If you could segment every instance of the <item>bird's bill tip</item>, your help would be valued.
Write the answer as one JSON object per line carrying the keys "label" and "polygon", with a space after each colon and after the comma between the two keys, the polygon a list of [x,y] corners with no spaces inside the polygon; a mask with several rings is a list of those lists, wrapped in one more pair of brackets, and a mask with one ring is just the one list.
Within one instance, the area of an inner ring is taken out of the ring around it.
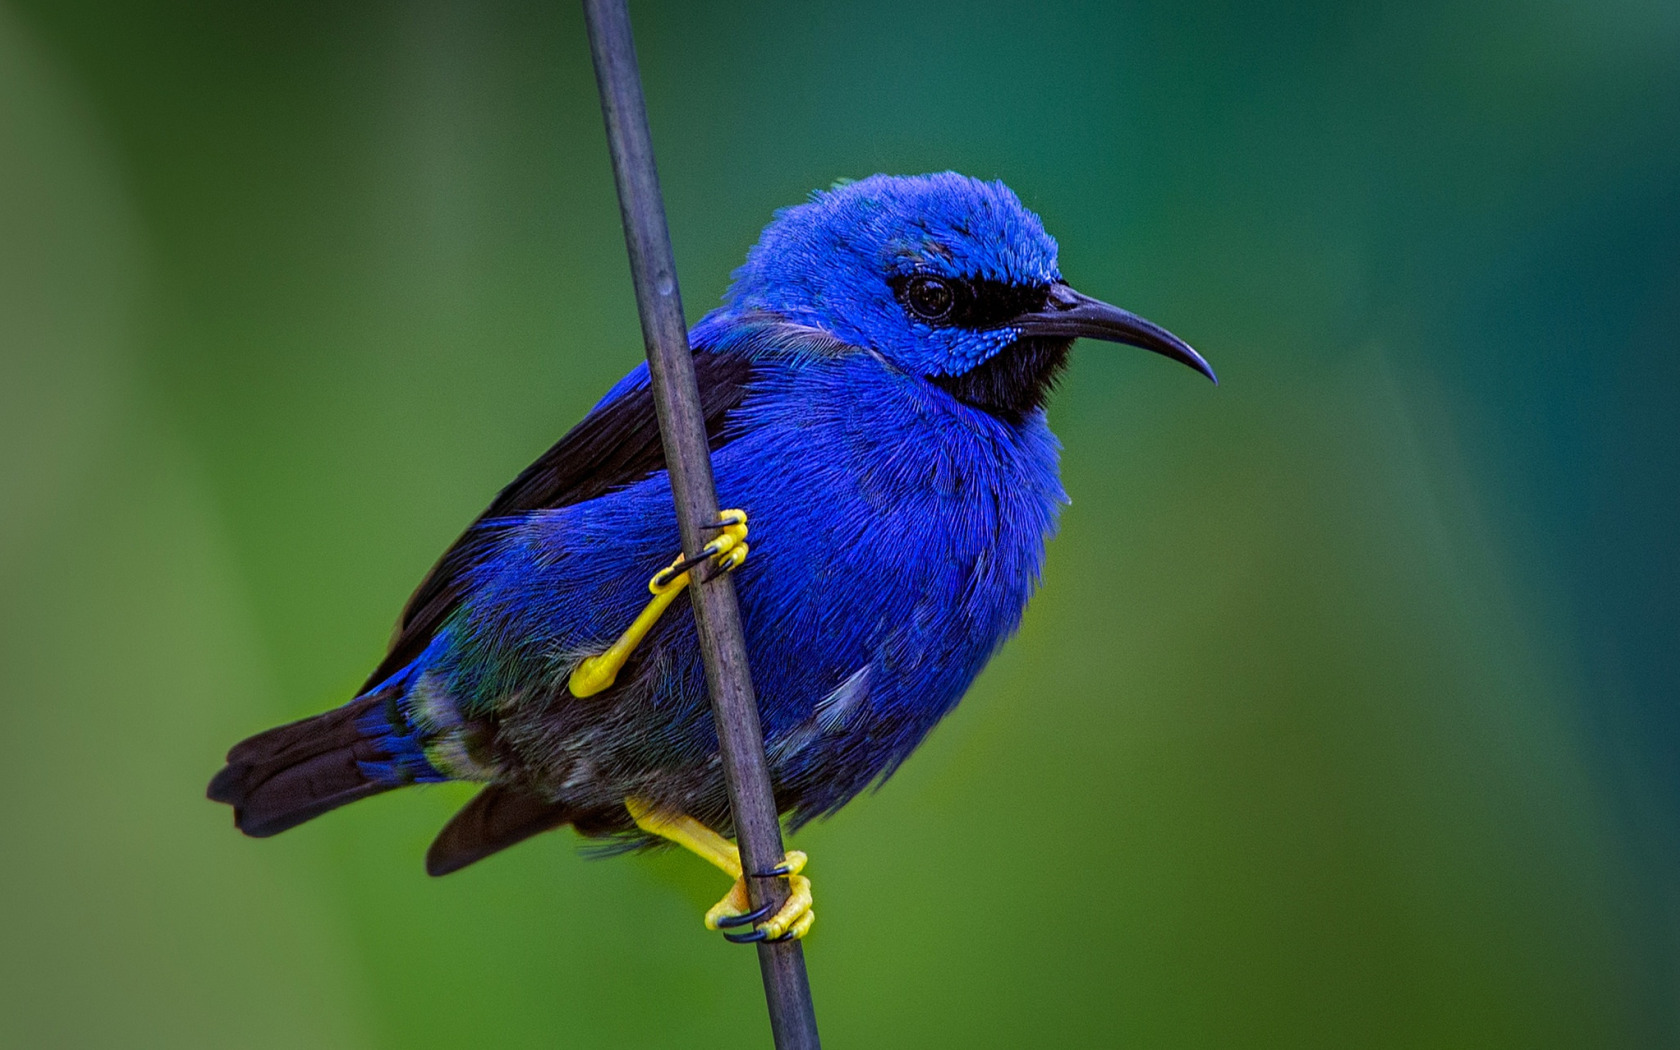
{"label": "bird's bill tip", "polygon": [[1056,338],[1090,338],[1130,345],[1163,355],[1194,369],[1218,386],[1218,378],[1209,363],[1187,343],[1166,329],[1131,312],[1078,292],[1065,284],[1052,285],[1049,300],[1043,310],[1022,315],[1009,322],[1021,335]]}

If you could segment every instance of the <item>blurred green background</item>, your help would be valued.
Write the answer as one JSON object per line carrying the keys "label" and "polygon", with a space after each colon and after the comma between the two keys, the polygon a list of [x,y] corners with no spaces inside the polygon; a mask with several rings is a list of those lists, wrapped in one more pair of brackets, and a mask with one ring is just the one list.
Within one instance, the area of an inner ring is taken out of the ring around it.
{"label": "blurred green background", "polygon": [[[1680,1044],[1680,184],[1680,8],[1670,0],[1265,5],[1127,0],[1117,4],[634,5],[652,119],[690,317],[709,308],[771,211],[838,177],[951,168],[1008,181],[1059,237],[1069,278],[1184,334],[1219,368],[1218,390],[1153,355],[1086,344],[1052,409],[1073,501],[1023,631],[894,781],[794,840],[812,854],[821,921],[808,947],[820,1018],[830,1046],[1648,1047]],[[699,927],[721,880],[683,855],[585,861],[566,831],[442,881],[423,875],[423,847],[467,791],[451,786],[379,797],[268,842],[245,841],[201,791],[233,740],[342,701],[377,657],[406,593],[463,524],[640,356],[639,336],[580,14],[573,4],[433,0],[380,4],[0,0],[0,696],[8,740],[0,774],[0,1044],[10,1047],[726,1047],[767,1043],[753,957]]]}

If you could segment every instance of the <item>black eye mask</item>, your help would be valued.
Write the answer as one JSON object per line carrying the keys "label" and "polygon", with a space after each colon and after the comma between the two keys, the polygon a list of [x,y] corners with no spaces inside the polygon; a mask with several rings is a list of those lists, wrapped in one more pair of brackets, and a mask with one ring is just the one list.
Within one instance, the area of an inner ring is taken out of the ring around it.
{"label": "black eye mask", "polygon": [[1020,315],[1043,310],[1049,301],[1049,285],[1022,285],[981,278],[954,279],[926,274],[910,274],[894,278],[890,283],[896,297],[912,318],[935,327],[956,327],[981,330],[999,327]]}

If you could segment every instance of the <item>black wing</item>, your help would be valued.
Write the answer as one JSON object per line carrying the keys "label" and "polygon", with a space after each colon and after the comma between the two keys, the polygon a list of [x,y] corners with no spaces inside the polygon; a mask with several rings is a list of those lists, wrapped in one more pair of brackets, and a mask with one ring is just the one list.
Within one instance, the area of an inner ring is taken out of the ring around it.
{"label": "black wing", "polygon": [[[415,659],[461,602],[468,572],[488,552],[507,525],[495,524],[498,519],[513,519],[532,511],[562,507],[590,500],[667,468],[657,428],[651,385],[632,389],[592,412],[503,490],[494,501],[437,562],[406,604],[387,654],[362,688],[364,693]],[[726,442],[725,418],[745,397],[753,368],[744,355],[696,352],[694,358],[709,444],[714,451]]]}

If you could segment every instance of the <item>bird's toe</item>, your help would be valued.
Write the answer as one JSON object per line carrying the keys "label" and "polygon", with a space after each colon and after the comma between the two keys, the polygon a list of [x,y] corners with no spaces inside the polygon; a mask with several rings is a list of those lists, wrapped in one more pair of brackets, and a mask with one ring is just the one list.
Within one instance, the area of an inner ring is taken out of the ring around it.
{"label": "bird's toe", "polygon": [[706,928],[726,930],[751,925],[752,929],[738,933],[725,933],[726,939],[736,943],[789,940],[803,938],[814,924],[813,899],[810,879],[799,874],[807,862],[806,854],[790,850],[780,865],[765,874],[789,877],[789,895],[774,915],[769,915],[770,905],[752,910],[745,879],[737,879],[726,896],[705,913]]}
{"label": "bird's toe", "polygon": [[809,929],[814,919],[811,885],[809,878],[797,874],[789,877],[790,893],[782,908],[771,918],[756,926],[755,930],[763,931],[766,940],[801,939]]}
{"label": "bird's toe", "polygon": [[708,910],[704,918],[704,924],[709,929],[718,929],[741,925],[754,920],[745,880],[738,878],[726,895]]}

